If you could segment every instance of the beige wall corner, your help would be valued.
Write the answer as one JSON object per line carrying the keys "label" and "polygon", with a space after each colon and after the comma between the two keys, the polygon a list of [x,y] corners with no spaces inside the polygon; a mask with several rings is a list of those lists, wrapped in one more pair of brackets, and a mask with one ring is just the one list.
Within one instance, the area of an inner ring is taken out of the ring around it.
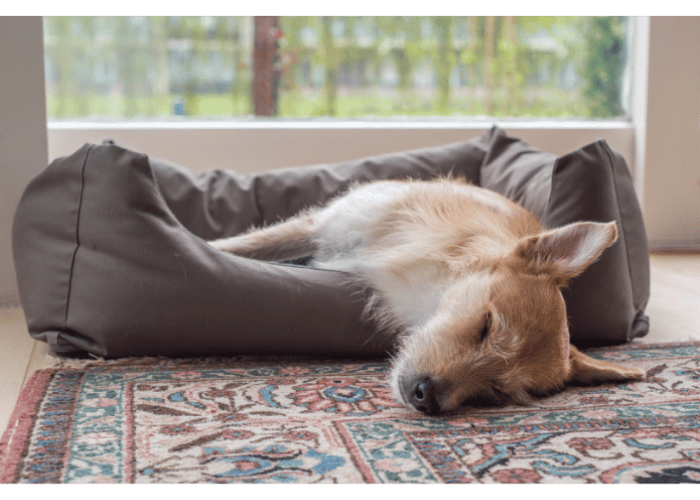
{"label": "beige wall corner", "polygon": [[0,16],[0,67],[2,71],[0,87],[0,171],[0,302],[12,302],[16,294],[16,280],[11,249],[11,230],[14,211],[25,186],[47,163],[45,87],[43,62],[42,17],[10,17]]}

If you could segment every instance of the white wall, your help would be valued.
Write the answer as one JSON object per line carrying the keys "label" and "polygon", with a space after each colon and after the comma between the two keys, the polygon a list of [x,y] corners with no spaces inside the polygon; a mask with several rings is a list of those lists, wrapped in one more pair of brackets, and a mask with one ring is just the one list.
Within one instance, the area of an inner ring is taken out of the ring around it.
{"label": "white wall", "polygon": [[691,248],[700,249],[700,17],[652,17],[650,21],[647,102],[647,110],[643,208],[646,227],[652,248]]}
{"label": "white wall", "polygon": [[46,166],[47,158],[46,120],[42,31],[42,21],[40,17],[0,17],[0,304],[14,301],[16,290],[16,280],[12,257],[10,239],[12,219],[21,194],[30,179]]}

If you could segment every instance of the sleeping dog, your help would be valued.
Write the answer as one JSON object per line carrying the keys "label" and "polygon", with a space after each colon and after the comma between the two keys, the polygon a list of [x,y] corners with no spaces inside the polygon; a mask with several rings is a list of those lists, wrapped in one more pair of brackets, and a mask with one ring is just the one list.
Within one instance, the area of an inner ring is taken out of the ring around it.
{"label": "sleeping dog", "polygon": [[395,397],[407,407],[426,413],[449,412],[468,400],[481,399],[527,403],[533,395],[551,394],[569,383],[594,384],[644,378],[644,371],[589,358],[570,344],[565,304],[560,289],[597,259],[617,238],[616,223],[580,222],[552,230],[543,230],[535,216],[519,205],[494,192],[468,184],[464,180],[443,178],[431,181],[382,181],[357,185],[322,208],[314,208],[286,221],[237,236],[209,242],[216,248],[245,257],[271,261],[282,261],[313,255],[311,266],[349,272],[372,291],[365,311],[382,329],[397,336],[397,351],[391,362],[388,381]]}

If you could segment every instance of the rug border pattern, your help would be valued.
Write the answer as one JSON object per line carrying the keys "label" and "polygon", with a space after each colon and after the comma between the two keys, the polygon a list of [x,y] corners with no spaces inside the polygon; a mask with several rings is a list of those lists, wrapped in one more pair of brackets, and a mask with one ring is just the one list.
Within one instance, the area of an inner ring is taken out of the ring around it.
{"label": "rug border pattern", "polygon": [[[68,476],[67,460],[71,452],[71,436],[77,423],[76,406],[81,398],[82,385],[73,382],[77,378],[82,379],[89,372],[99,372],[101,367],[112,373],[132,371],[139,366],[149,366],[150,373],[190,367],[214,361],[214,365],[209,364],[210,369],[229,367],[237,358],[206,358],[171,360],[163,358],[130,358],[123,360],[104,360],[90,361],[80,366],[58,366],[35,372],[22,391],[0,442],[0,483],[12,483],[23,479],[32,482],[46,482],[55,483],[65,481]],[[351,435],[348,425],[352,422],[351,418],[333,424],[351,459],[364,481],[370,483],[381,481],[370,462]],[[134,457],[135,444],[129,411],[121,415],[120,424],[124,434],[121,446],[120,475],[125,483],[135,482]],[[629,344],[618,346],[590,349],[583,351],[593,355],[612,352],[663,350],[669,357],[675,349],[700,348],[700,342],[678,342],[662,344]],[[42,429],[36,429],[38,415],[41,411],[41,405],[52,398],[60,404],[51,408],[57,419],[41,421]],[[633,419],[643,426],[663,424],[672,426],[674,418],[660,416],[651,418],[641,416]],[[677,423],[698,427],[700,415],[677,415]],[[133,392],[130,382],[123,385],[123,397],[129,399],[129,404],[133,404]],[[423,456],[419,455],[419,459],[430,473],[441,477],[442,473],[434,469],[433,464],[425,461]],[[32,443],[28,437],[43,434],[43,441]],[[23,465],[32,458],[32,471],[23,471]],[[459,434],[477,433],[474,427],[460,430]],[[269,358],[254,357],[261,363],[270,364]],[[338,363],[348,362],[355,364],[359,360],[331,360]],[[555,423],[559,428],[563,424],[576,427],[575,423]],[[541,426],[534,426],[534,431],[545,431]],[[58,456],[63,457],[63,462],[57,461]],[[371,362],[363,359],[362,363]]]}

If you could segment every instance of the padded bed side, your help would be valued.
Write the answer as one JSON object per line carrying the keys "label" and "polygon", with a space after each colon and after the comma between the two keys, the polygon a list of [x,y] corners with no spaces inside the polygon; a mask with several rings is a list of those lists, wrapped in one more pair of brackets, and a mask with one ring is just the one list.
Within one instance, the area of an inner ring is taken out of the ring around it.
{"label": "padded bed side", "polygon": [[622,343],[647,334],[649,326],[644,310],[649,296],[649,259],[647,241],[640,207],[636,197],[631,176],[623,158],[611,150],[605,141],[598,141],[560,157],[537,149],[518,139],[510,137],[495,126],[487,135],[489,151],[481,168],[482,186],[499,192],[519,202],[540,218],[544,227],[553,228],[580,221],[617,222],[619,239],[613,246],[605,250],[600,259],[571,281],[563,292],[567,304],[572,342],[580,346],[596,346]]}
{"label": "padded bed side", "polygon": [[364,291],[344,273],[243,259],[211,248],[204,240],[241,231],[254,224],[259,225],[291,215],[303,207],[329,199],[352,182],[380,178],[413,177],[427,178],[452,172],[478,183],[478,167],[486,151],[481,138],[475,141],[330,165],[291,169],[249,177],[219,170],[195,176],[183,168],[112,145],[86,145],[73,155],[56,160],[29,185],[17,210],[13,239],[21,297],[31,336],[48,342],[54,352],[64,354],[83,351],[106,357],[145,355],[202,356],[249,353],[360,356],[385,355],[392,347],[391,339],[380,335],[362,320]]}
{"label": "padded bed side", "polygon": [[571,324],[571,334],[582,346],[619,344],[648,334],[649,321],[644,312],[649,295],[649,256],[645,231],[640,207],[635,194],[631,176],[623,158],[612,151],[604,140],[600,140],[559,158],[554,168],[552,192],[543,222],[549,228],[580,220],[601,222],[616,221],[619,235],[617,242],[603,253],[598,261],[571,282],[564,292]]}
{"label": "padded bed side", "polygon": [[[47,342],[55,353],[75,352],[75,346],[63,340],[62,334],[67,331],[66,320],[72,273],[78,242],[77,230],[83,185],[82,176],[92,146],[86,144],[72,155],[55,160],[29,183],[22,196],[15,213],[12,230],[12,247],[20,298],[30,334],[33,338]],[[98,346],[85,337],[84,342],[97,354],[103,353]]]}
{"label": "padded bed side", "polygon": [[197,356],[264,352],[270,354],[383,355],[390,347],[389,339],[373,336],[372,330],[361,321],[362,297],[342,273],[263,263],[228,255],[211,247],[185,229],[174,216],[161,196],[147,157],[115,146],[93,146],[84,169],[81,210],[78,228],[79,245],[75,254],[65,331],[59,335],[63,340],[84,350],[108,357],[140,355]]}
{"label": "padded bed side", "polygon": [[163,160],[151,158],[151,164],[164,198],[178,220],[193,233],[207,240],[238,234],[253,226],[264,226],[292,216],[306,208],[323,204],[346,189],[351,183],[375,180],[408,178],[427,179],[442,175],[462,176],[475,184],[479,184],[480,165],[487,150],[483,136],[471,141],[387,154],[334,164],[324,164],[275,170],[255,175],[243,175],[230,171],[215,170],[194,174],[184,168]]}

